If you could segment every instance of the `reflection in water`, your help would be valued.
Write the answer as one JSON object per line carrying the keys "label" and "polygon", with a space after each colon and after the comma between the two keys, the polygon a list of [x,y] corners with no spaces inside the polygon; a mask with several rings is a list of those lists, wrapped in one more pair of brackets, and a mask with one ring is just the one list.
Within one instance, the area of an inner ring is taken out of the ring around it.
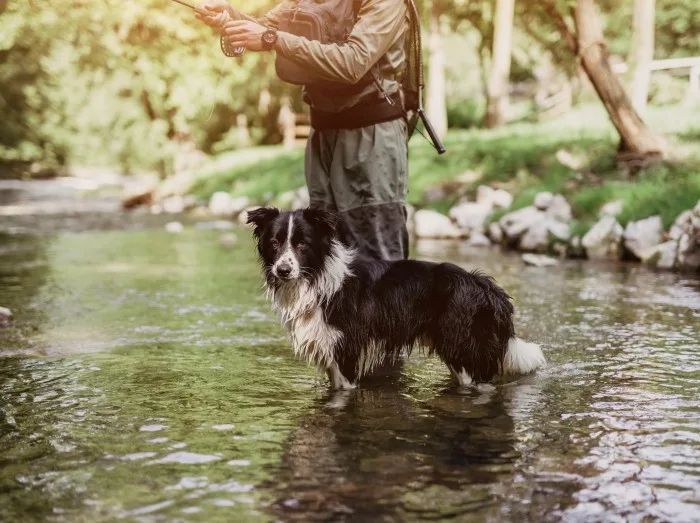
{"label": "reflection in water", "polygon": [[0,238],[0,297],[15,312],[16,326],[0,333],[0,520],[109,521],[409,521],[421,520],[490,521],[700,521],[700,353],[698,345],[700,285],[686,276],[653,273],[634,267],[568,262],[554,269],[527,268],[516,258],[445,242],[419,244],[421,258],[452,261],[492,273],[515,298],[519,336],[542,343],[551,366],[542,373],[497,386],[465,391],[455,390],[441,363],[418,354],[383,378],[370,379],[357,390],[329,396],[324,378],[295,360],[262,294],[253,249],[243,240],[233,251],[219,247],[214,233],[194,231],[172,236],[160,231],[145,231]]}

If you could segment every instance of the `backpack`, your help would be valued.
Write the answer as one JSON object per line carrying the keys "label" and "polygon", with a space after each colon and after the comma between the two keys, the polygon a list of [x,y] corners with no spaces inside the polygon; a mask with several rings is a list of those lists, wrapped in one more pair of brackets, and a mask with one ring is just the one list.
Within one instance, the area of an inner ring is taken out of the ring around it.
{"label": "backpack", "polygon": [[[363,0],[299,0],[294,7],[283,11],[280,15],[279,30],[324,43],[340,43],[347,40],[356,22]],[[418,119],[423,85],[423,77],[421,53],[421,33],[419,15],[413,0],[405,0],[408,8],[408,18],[409,22],[405,38],[406,69],[399,80],[402,88],[404,108],[408,122],[409,138],[413,132]],[[375,66],[357,84],[351,85],[326,80],[301,67],[294,62],[278,54],[275,63],[276,72],[279,78],[288,83],[307,86],[307,88],[328,90],[340,94],[351,94],[360,91],[373,82],[377,83]]]}

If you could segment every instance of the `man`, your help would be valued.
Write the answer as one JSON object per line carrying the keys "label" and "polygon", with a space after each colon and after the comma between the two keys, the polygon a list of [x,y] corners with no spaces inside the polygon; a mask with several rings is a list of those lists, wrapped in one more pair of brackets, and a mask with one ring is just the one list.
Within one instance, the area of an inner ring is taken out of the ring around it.
{"label": "man", "polygon": [[312,130],[306,148],[305,174],[312,207],[338,211],[344,219],[344,236],[366,256],[390,260],[405,259],[408,255],[408,237],[404,204],[407,192],[407,126],[402,108],[399,78],[405,68],[404,37],[407,27],[407,10],[405,0],[363,0],[357,11],[357,20],[346,40],[340,43],[326,44],[277,30],[282,11],[293,6],[293,2],[284,2],[259,20],[242,14],[222,1],[218,0],[203,6],[208,14],[196,16],[212,27],[219,28],[231,47],[243,47],[251,51],[274,51],[323,80],[347,85],[348,89],[323,90],[304,87],[304,99],[311,107]]}

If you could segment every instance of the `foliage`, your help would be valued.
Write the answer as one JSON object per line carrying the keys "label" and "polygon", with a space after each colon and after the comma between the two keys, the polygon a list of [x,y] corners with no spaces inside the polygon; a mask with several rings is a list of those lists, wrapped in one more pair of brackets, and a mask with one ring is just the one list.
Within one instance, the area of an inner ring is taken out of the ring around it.
{"label": "foliage", "polygon": [[[653,167],[632,177],[618,169],[615,162],[616,146],[615,134],[602,108],[597,105],[583,107],[555,121],[534,124],[522,123],[495,130],[452,131],[444,143],[450,153],[439,157],[417,133],[411,143],[409,201],[416,205],[424,205],[423,195],[426,190],[452,182],[469,170],[481,175],[480,179],[444,200],[431,202],[429,206],[444,212],[461,196],[474,193],[477,185],[483,183],[506,188],[516,194],[512,209],[530,205],[538,191],[550,191],[564,194],[572,203],[579,228],[584,230],[594,221],[601,206],[608,201],[620,199],[624,202],[623,222],[639,219],[659,213],[667,226],[683,210],[694,207],[700,194],[700,127],[693,116],[694,108],[679,106],[649,109],[649,122],[665,134],[677,140],[676,150],[682,152],[687,145],[689,154],[675,165]],[[236,160],[222,156],[202,176],[195,189],[197,196],[203,199],[220,190],[246,195],[257,201],[267,200],[272,195],[295,189],[304,184],[302,150],[287,151],[275,147],[265,159],[254,163],[235,152]],[[559,151],[565,151],[582,162],[583,168],[574,171],[556,158]],[[217,167],[217,164],[239,164],[233,168]]]}

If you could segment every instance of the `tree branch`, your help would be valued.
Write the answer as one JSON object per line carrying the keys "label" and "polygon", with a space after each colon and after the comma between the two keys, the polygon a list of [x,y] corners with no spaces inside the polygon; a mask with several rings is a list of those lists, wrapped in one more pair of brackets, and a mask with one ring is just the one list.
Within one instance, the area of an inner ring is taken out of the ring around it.
{"label": "tree branch", "polygon": [[552,19],[560,31],[570,49],[574,54],[578,54],[578,45],[575,37],[562,15],[554,4],[552,0],[540,0],[540,4],[543,6],[547,13]]}

